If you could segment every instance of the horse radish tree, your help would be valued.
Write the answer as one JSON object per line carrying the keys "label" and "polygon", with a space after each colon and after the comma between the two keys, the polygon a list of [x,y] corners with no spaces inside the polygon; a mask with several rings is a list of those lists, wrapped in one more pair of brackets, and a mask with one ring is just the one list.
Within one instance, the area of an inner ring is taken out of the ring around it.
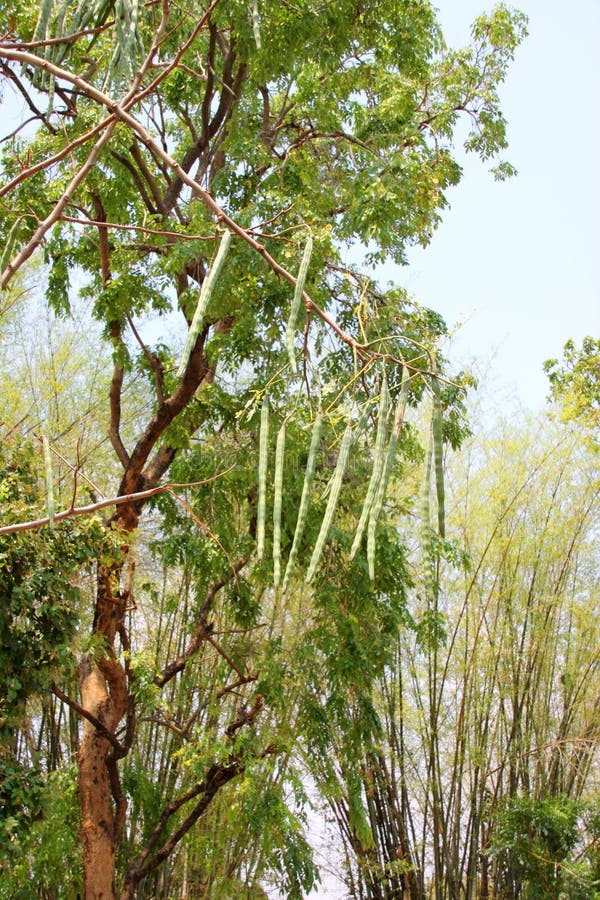
{"label": "horse radish tree", "polygon": [[[326,482],[343,433],[356,432],[352,453],[367,466],[384,382],[394,408],[402,388],[414,406],[439,378],[437,409],[445,408],[447,438],[455,422],[456,385],[449,385],[438,344],[447,331],[439,315],[414,305],[400,288],[381,292],[363,271],[366,262],[402,260],[409,243],[427,244],[446,204],[446,192],[462,174],[452,154],[453,133],[461,116],[469,123],[466,148],[495,161],[498,178],[511,173],[511,166],[497,157],[507,142],[497,92],[525,29],[523,16],[502,6],[474,23],[471,44],[457,51],[447,49],[430,2],[342,2],[214,0],[207,4],[124,0],[68,4],[44,0],[39,9],[16,1],[0,10],[0,87],[21,99],[23,123],[3,137],[2,287],[7,287],[34,253],[47,265],[46,299],[58,315],[69,316],[78,292],[113,350],[106,412],[118,486],[102,485],[104,495],[118,500],[102,527],[118,539],[115,553],[99,552],[89,648],[80,654],[78,700],[57,686],[57,696],[80,718],[77,757],[85,897],[132,897],[141,881],[165,862],[216,796],[255,761],[277,753],[276,744],[255,745],[251,756],[241,741],[264,712],[255,672],[229,655],[213,636],[210,618],[219,592],[243,578],[261,598],[267,573],[256,553],[256,443],[262,401],[286,429],[284,470],[306,453],[317,418],[324,425],[314,482]],[[147,499],[160,488],[175,459],[190,453],[191,443],[204,447],[217,477],[224,457],[243,472],[229,530],[239,535],[224,547],[224,535],[206,531],[212,508],[193,511],[199,537],[213,548],[196,591],[202,598],[187,644],[153,676],[157,691],[181,675],[200,649],[214,644],[235,675],[238,701],[213,757],[186,792],[169,799],[125,862],[118,886],[114,866],[128,826],[127,795],[122,786],[123,762],[135,747],[140,689],[132,659],[132,642],[138,643],[132,546]],[[333,582],[327,546],[355,523],[341,493],[338,530],[329,530],[313,558],[310,590],[317,599]],[[381,596],[385,560],[376,561],[375,522],[369,524],[370,596]],[[287,560],[292,524],[283,520],[277,539],[276,570]],[[367,247],[364,260],[350,267],[343,248],[349,244]],[[307,571],[298,563],[285,579],[288,592],[302,583]],[[308,557],[320,526],[313,520],[303,533]],[[300,501],[295,495],[276,504],[290,514]],[[68,514],[77,515],[77,478]],[[325,508],[317,496],[316,519]]]}

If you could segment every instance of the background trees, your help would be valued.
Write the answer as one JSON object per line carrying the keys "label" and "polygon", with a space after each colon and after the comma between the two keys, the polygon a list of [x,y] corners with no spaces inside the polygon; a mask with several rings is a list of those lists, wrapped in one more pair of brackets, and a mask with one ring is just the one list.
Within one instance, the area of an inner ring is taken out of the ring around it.
{"label": "background trees", "polygon": [[[595,536],[599,502],[596,453],[581,442],[581,433],[540,418],[534,422],[502,422],[471,437],[448,466],[447,530],[453,542],[437,542],[439,598],[436,620],[431,619],[425,601],[423,565],[418,551],[408,561],[412,581],[394,655],[369,691],[369,716],[362,714],[363,733],[354,748],[332,733],[312,769],[332,810],[349,866],[347,883],[353,896],[388,897],[404,891],[406,896],[442,898],[593,895],[597,861],[594,854],[597,777],[598,660],[595,618],[598,561]],[[404,509],[411,487],[403,484]]]}

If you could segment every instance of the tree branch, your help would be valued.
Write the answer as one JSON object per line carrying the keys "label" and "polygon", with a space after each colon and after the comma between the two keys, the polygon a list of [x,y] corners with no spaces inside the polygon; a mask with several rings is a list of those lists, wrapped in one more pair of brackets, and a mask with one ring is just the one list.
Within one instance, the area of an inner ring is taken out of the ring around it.
{"label": "tree branch", "polygon": [[[175,800],[168,804],[158,821],[145,847],[128,871],[122,896],[128,898],[132,896],[130,892],[145,876],[156,869],[170,854],[174,848],[206,810],[211,801],[221,787],[238,775],[245,768],[238,758],[226,764],[215,764],[207,772],[204,780]],[[158,843],[164,828],[171,817],[185,804],[200,795],[201,798],[192,811],[158,851],[150,861],[146,861]]]}
{"label": "tree branch", "polygon": [[[166,484],[130,494],[102,500],[83,507],[72,507],[67,510],[55,513],[54,522],[83,515],[90,515],[104,508],[145,500],[164,492],[172,493],[175,499],[179,499],[172,489],[177,488],[198,486],[209,483],[224,475],[231,470],[231,466],[223,472],[204,480],[182,484]],[[47,516],[36,520],[7,525],[0,527],[0,535],[19,533],[31,530],[37,530],[49,524],[50,520]]]}
{"label": "tree branch", "polygon": [[77,702],[64,693],[54,682],[51,686],[52,693],[93,725],[97,732],[111,744],[117,753],[123,756],[126,752],[126,748],[124,748],[113,733],[98,719]]}
{"label": "tree branch", "polygon": [[[297,278],[271,256],[264,246],[225,212],[208,191],[202,188],[170,155],[152,136],[146,128],[127,112],[124,103],[120,105],[110,97],[78,76],[48,61],[26,51],[18,51],[0,45],[0,55],[44,70],[79,87],[92,99],[107,107],[113,114],[139,136],[147,148],[167,165],[192,191],[221,222],[259,254],[271,270],[295,287]],[[339,338],[362,357],[368,354],[365,346],[348,334],[326,313],[314,302],[306,290],[302,294],[306,309],[314,312]],[[2,276],[2,286],[5,287],[24,260],[33,252],[33,237],[28,246],[28,255],[21,259],[23,252],[19,255],[18,260],[8,266]],[[34,246],[41,240],[44,230]]]}
{"label": "tree branch", "polygon": [[[113,448],[125,472],[130,464],[130,458],[120,435],[121,407],[121,401],[124,373],[122,366],[115,362],[109,391],[110,411],[110,421],[108,433]],[[110,323],[111,336],[115,344],[122,342],[120,325],[115,321]]]}
{"label": "tree branch", "polygon": [[[122,900],[129,899],[132,895],[132,891],[142,878],[157,868],[170,854],[195,823],[203,814],[219,789],[245,770],[245,764],[237,757],[231,757],[227,763],[211,766],[202,782],[180,797],[170,803],[162,814],[145,847],[127,873],[124,890],[121,896]],[[145,862],[158,842],[163,829],[171,817],[185,804],[201,794],[201,798],[192,811],[157,852],[151,860]],[[263,758],[278,751],[270,745],[260,753],[258,758]]]}
{"label": "tree branch", "polygon": [[247,562],[247,558],[241,558],[235,563],[226,576],[211,585],[206,594],[199,611],[197,624],[193,635],[184,652],[164,668],[161,674],[155,677],[154,682],[158,687],[164,687],[173,677],[184,669],[188,661],[198,650],[201,643],[205,640],[209,640],[212,633],[212,626],[206,621],[216,594],[234,578],[238,575]]}

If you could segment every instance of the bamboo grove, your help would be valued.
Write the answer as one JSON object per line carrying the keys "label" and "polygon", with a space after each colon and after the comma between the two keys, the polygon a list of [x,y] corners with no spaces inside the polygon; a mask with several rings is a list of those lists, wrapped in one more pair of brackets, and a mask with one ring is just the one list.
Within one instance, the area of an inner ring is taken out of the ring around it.
{"label": "bamboo grove", "polygon": [[[524,16],[503,6],[476,20],[466,47],[449,49],[428,1],[227,0],[179,5],[171,0],[15,3],[0,9],[0,93],[21,112],[2,140],[0,252],[2,274],[0,360],[1,738],[0,897],[83,897],[302,897],[319,882],[312,845],[308,793],[335,830],[342,879],[351,897],[517,897],[528,883],[590,890],[598,860],[581,842],[595,835],[589,787],[594,778],[598,718],[593,686],[597,665],[584,624],[594,563],[589,543],[598,502],[591,443],[568,457],[571,426],[555,424],[563,450],[528,459],[529,469],[507,473],[475,459],[468,478],[450,452],[500,458],[501,437],[470,438],[466,415],[467,374],[450,371],[444,356],[447,325],[398,286],[381,288],[373,266],[404,261],[408,245],[428,242],[461,175],[452,141],[465,122],[466,144],[502,178],[512,174],[498,92],[525,29]],[[551,819],[570,808],[551,867],[528,868],[508,839],[542,810]],[[530,516],[539,544],[525,536]],[[489,486],[495,503],[480,501]]]}

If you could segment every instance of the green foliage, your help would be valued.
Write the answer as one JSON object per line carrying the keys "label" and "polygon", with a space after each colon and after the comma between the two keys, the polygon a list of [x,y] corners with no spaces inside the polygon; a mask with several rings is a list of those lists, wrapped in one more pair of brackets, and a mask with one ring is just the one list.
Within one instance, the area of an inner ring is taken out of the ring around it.
{"label": "green foliage", "polygon": [[597,812],[564,796],[549,796],[540,800],[530,797],[515,798],[507,802],[492,833],[491,855],[500,858],[505,871],[506,880],[525,900],[543,900],[593,898],[600,896],[600,883],[598,879],[598,853],[595,847],[597,836]]}
{"label": "green foliage", "polygon": [[[75,900],[80,894],[82,887],[81,856],[78,833],[79,825],[76,770],[73,765],[49,774],[36,786],[36,772],[28,771],[27,783],[31,792],[37,786],[37,792],[33,804],[25,795],[20,797],[19,806],[29,808],[30,814],[27,829],[14,817],[3,818],[1,825],[3,838],[0,842],[0,897],[4,900],[29,900],[32,896],[32,886],[35,885],[35,897],[51,896],[61,900]],[[11,807],[16,806],[14,793],[10,798]],[[4,769],[1,774],[5,778],[7,773]]]}
{"label": "green foliage", "polygon": [[600,340],[588,336],[584,338],[580,350],[571,339],[564,345],[562,362],[556,359],[549,360],[543,365],[549,379],[552,398],[560,404],[563,418],[567,421],[574,419],[591,428],[592,438],[597,440],[600,429]]}
{"label": "green foliage", "polygon": [[[2,686],[0,705],[0,727],[17,725],[28,697],[47,689],[53,679],[70,670],[74,660],[72,648],[73,635],[79,618],[81,590],[74,583],[84,566],[89,565],[104,544],[103,531],[96,518],[75,523],[67,521],[46,529],[0,536],[0,682]],[[41,462],[32,445],[13,438],[4,441],[5,454],[0,474],[0,507],[4,524],[26,520],[37,510],[44,515],[44,504]]]}
{"label": "green foliage", "polygon": [[[28,704],[49,690],[53,680],[61,680],[72,674],[75,663],[74,638],[80,617],[83,573],[107,542],[99,522],[93,518],[76,523],[67,521],[41,530],[0,536],[0,804],[3,810],[0,825],[0,855],[18,853],[23,840],[27,848],[34,848],[44,827],[28,836],[29,829],[44,811],[46,798],[53,793],[37,764],[23,766],[14,753],[14,736],[23,724]],[[36,453],[32,444],[13,436],[3,441],[4,458],[0,470],[0,511],[3,525],[26,520],[37,512],[44,516],[44,470],[40,452]],[[42,866],[43,854],[35,857],[35,866]],[[27,876],[23,875],[21,892],[26,890]],[[31,863],[27,849],[22,865]]]}

